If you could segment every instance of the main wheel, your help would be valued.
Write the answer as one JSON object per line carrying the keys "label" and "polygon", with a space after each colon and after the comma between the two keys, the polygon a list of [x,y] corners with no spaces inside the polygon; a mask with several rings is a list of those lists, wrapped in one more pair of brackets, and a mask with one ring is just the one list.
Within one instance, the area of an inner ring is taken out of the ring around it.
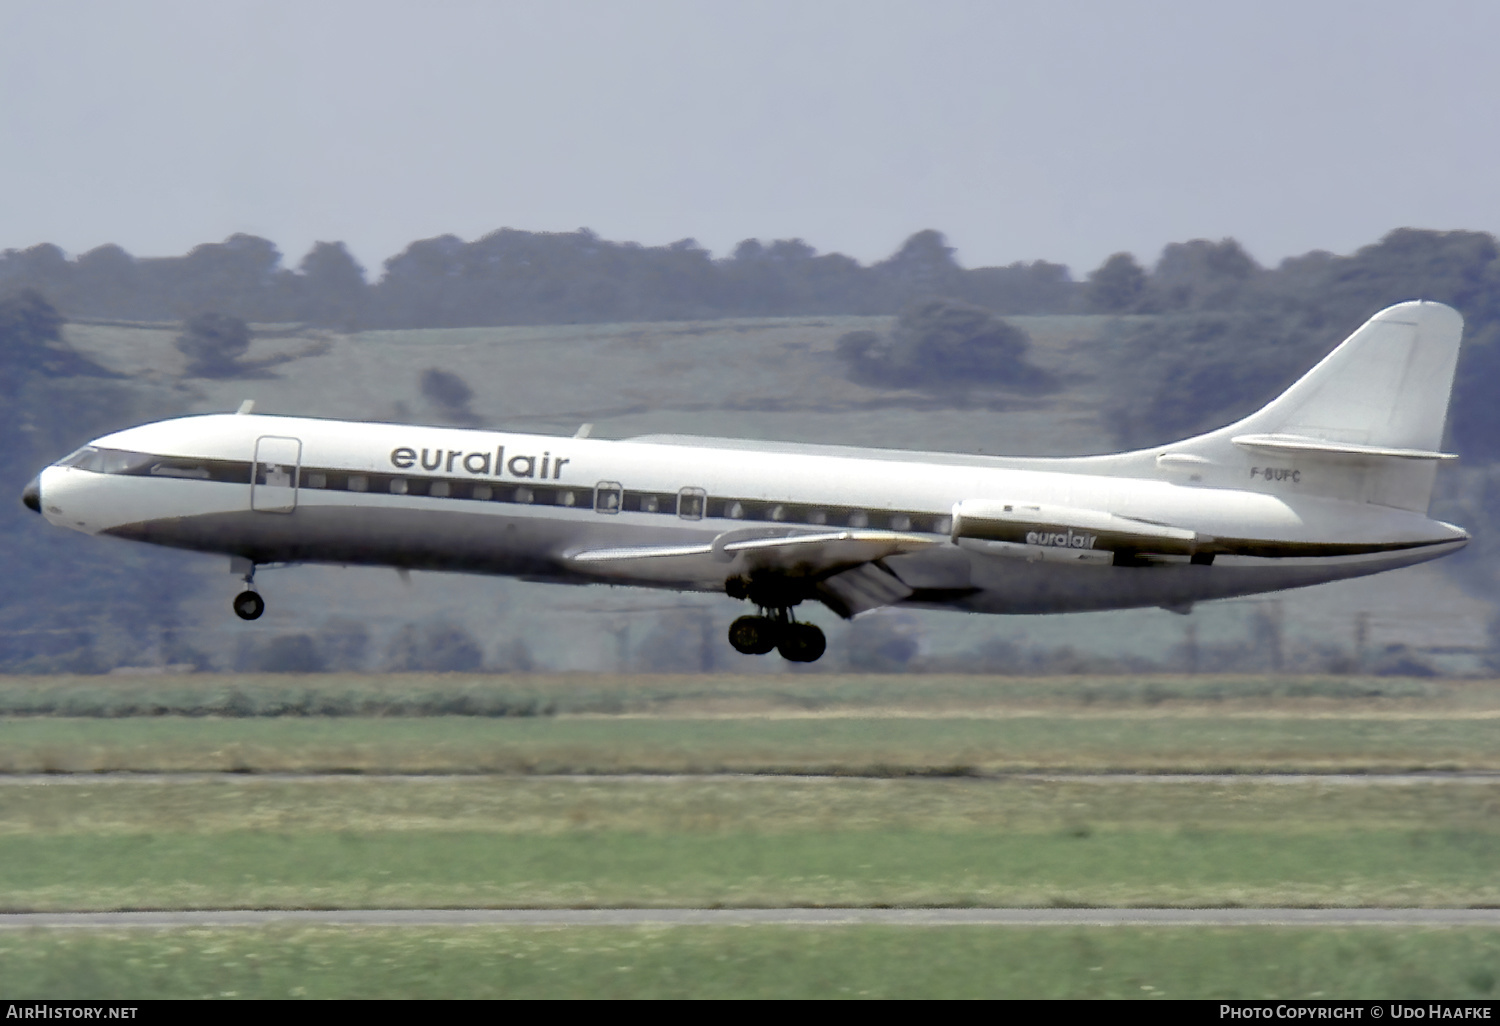
{"label": "main wheel", "polygon": [[768,617],[748,615],[737,619],[729,626],[728,637],[731,645],[739,652],[746,654],[759,655],[768,653],[776,647],[780,631],[777,624]]}
{"label": "main wheel", "polygon": [[233,601],[233,609],[240,618],[248,621],[258,619],[264,611],[265,605],[264,601],[258,593],[248,590],[237,595]]}
{"label": "main wheel", "polygon": [[780,654],[789,661],[810,663],[820,658],[826,650],[826,639],[822,631],[815,625],[802,623],[793,623],[788,626],[777,646]]}

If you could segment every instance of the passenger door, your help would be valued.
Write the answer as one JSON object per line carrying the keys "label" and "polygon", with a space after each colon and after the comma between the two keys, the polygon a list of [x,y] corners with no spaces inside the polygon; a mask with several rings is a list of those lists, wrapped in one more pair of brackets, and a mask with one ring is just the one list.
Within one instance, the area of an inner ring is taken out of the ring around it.
{"label": "passenger door", "polygon": [[251,482],[251,510],[272,513],[290,513],[296,509],[298,480],[300,471],[301,441],[297,438],[278,436],[263,436],[257,439]]}

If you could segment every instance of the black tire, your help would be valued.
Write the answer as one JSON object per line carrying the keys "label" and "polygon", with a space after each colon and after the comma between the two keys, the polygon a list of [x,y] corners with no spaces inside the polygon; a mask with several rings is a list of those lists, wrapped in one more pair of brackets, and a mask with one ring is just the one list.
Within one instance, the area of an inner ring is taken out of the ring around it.
{"label": "black tire", "polygon": [[233,601],[233,608],[236,614],[243,620],[254,620],[259,618],[264,611],[265,605],[264,601],[258,593],[248,590],[237,595]]}
{"label": "black tire", "polygon": [[816,625],[801,623],[790,624],[777,646],[780,653],[787,661],[810,663],[820,658],[826,650],[826,637]]}
{"label": "black tire", "polygon": [[780,632],[776,623],[768,617],[748,615],[736,619],[729,627],[728,636],[730,644],[740,653],[754,655],[762,655],[768,653],[777,646]]}

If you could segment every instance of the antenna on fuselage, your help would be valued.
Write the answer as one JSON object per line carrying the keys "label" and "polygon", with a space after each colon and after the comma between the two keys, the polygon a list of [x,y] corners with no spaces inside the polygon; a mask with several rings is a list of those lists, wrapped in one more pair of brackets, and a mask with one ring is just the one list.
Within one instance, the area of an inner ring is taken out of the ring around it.
{"label": "antenna on fuselage", "polygon": [[594,426],[593,422],[588,422],[582,424],[577,430],[573,437],[579,439],[588,438],[590,435]]}
{"label": "antenna on fuselage", "polygon": [[244,399],[236,411],[237,415],[247,415],[252,413],[255,405],[255,399]]}

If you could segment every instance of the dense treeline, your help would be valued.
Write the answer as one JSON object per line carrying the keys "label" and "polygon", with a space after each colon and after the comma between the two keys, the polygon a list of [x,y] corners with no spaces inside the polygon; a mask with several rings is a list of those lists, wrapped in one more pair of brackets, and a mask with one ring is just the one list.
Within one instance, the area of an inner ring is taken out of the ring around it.
{"label": "dense treeline", "polygon": [[867,267],[839,254],[821,254],[800,240],[744,241],[727,259],[715,260],[691,239],[658,248],[603,240],[591,232],[539,233],[502,229],[468,244],[451,235],[419,241],[385,263],[384,274],[372,284],[342,243],[318,243],[292,271],[272,242],[242,233],[173,258],[135,258],[116,245],[101,246],[72,260],[50,243],[0,254],[0,294],[35,288],[70,317],[151,321],[184,320],[209,312],[260,322],[304,322],[339,328],[391,328],[671,320],[749,316],[894,313],[913,299],[933,295],[957,297],[1006,314],[1045,313],[1070,307],[1079,291],[1065,266],[1044,262],[968,270],[959,267],[940,232],[915,233],[891,258]]}

